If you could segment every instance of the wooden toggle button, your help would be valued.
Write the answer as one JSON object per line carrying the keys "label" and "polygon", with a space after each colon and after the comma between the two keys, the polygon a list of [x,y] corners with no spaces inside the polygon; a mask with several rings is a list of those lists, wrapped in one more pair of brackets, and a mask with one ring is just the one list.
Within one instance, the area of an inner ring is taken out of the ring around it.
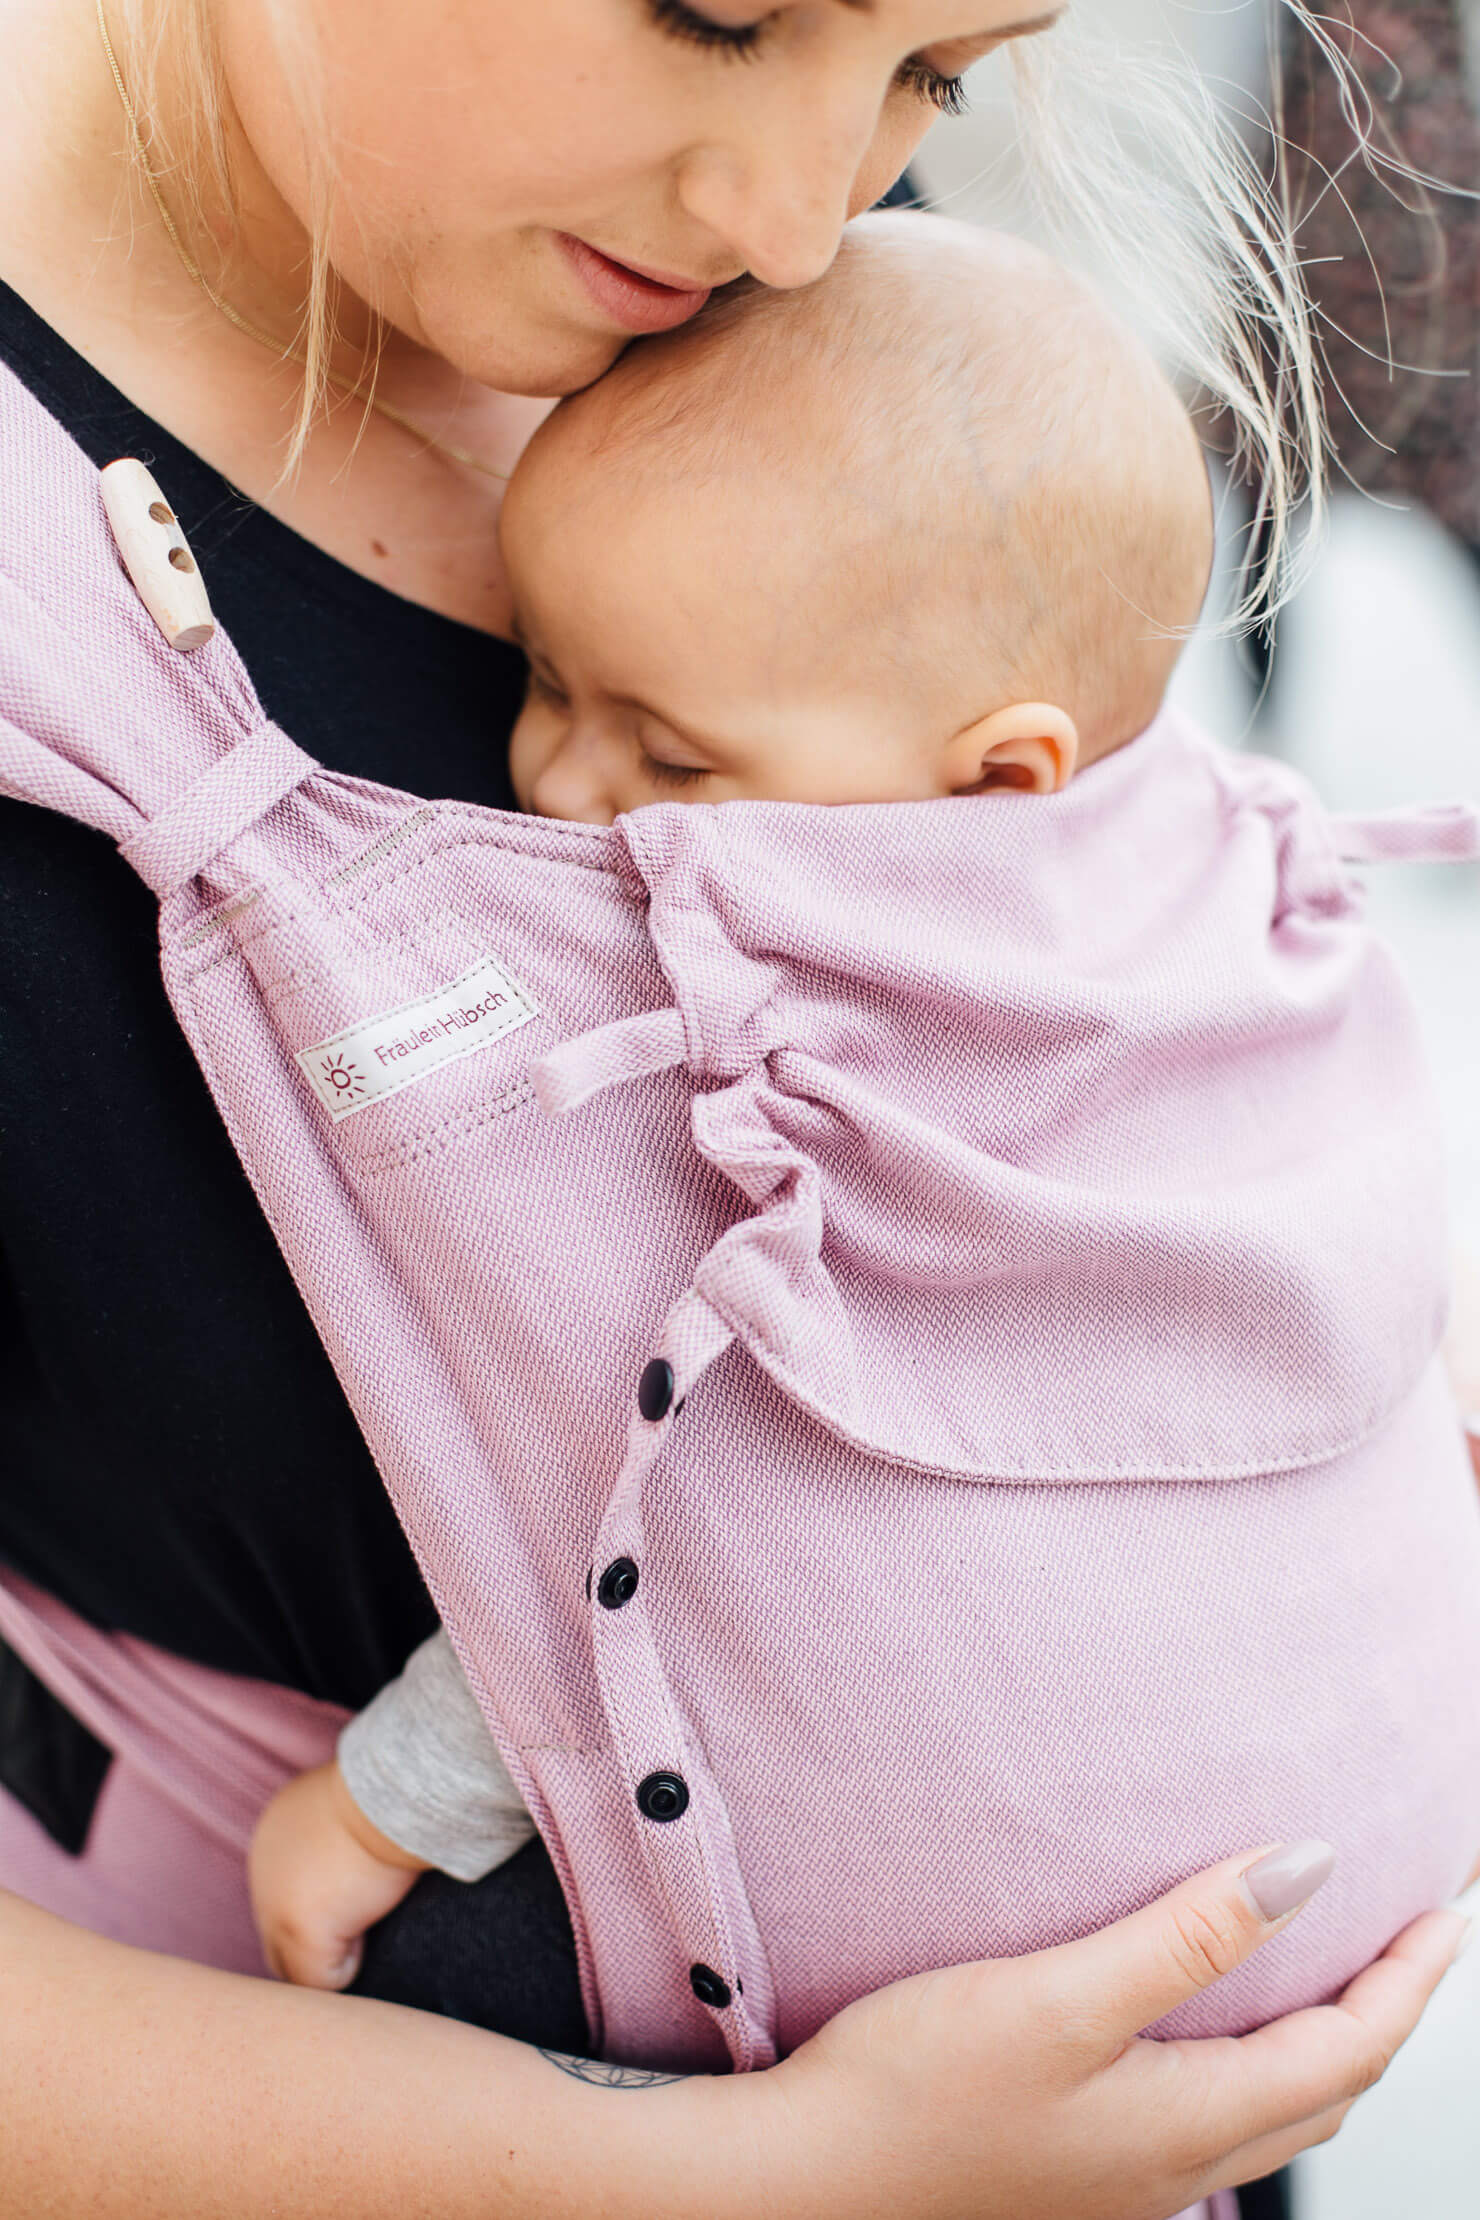
{"label": "wooden toggle button", "polygon": [[146,608],[171,647],[184,653],[199,648],[212,638],[216,628],[204,582],[176,517],[150,472],[135,458],[123,458],[108,465],[101,472],[102,495],[109,523],[126,569]]}

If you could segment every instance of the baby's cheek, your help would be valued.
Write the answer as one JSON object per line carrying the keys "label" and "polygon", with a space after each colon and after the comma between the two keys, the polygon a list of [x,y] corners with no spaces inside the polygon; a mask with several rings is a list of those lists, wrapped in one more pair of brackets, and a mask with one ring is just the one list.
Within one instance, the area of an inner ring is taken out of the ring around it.
{"label": "baby's cheek", "polygon": [[508,761],[510,777],[520,809],[528,812],[532,806],[530,797],[535,782],[554,749],[555,740],[549,717],[541,715],[536,704],[526,703],[515,724],[509,743]]}

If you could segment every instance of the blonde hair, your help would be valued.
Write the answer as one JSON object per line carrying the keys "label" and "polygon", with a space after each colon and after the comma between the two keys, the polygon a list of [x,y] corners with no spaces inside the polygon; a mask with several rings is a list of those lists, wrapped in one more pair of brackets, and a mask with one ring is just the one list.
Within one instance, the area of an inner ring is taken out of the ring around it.
{"label": "blonde hair", "polygon": [[[1288,152],[1280,133],[1268,127],[1268,173],[1207,79],[1182,57],[1127,52],[1068,19],[1049,38],[1023,42],[1012,55],[1025,163],[1047,232],[1090,252],[1100,272],[1125,292],[1168,365],[1231,434],[1234,470],[1252,487],[1252,515],[1226,630],[1243,630],[1265,620],[1293,593],[1314,554],[1325,515],[1329,448],[1316,321],[1301,269],[1295,215],[1287,198]],[[1301,0],[1282,0],[1339,71],[1343,65]]]}
{"label": "blonde hair", "polygon": [[[1264,173],[1206,81],[1189,62],[1147,58],[1086,34],[1071,18],[1046,36],[1014,44],[1013,71],[1026,151],[1044,213],[1055,233],[1076,232],[1143,309],[1165,349],[1233,426],[1237,458],[1255,489],[1255,516],[1231,624],[1245,626],[1271,614],[1298,582],[1324,513],[1328,441],[1321,399],[1320,353],[1285,190],[1285,148],[1273,132],[1270,175]],[[210,29],[210,0],[109,0],[116,41],[153,163],[186,229],[200,224],[209,203],[230,210],[234,194],[222,122],[223,86]],[[332,183],[319,156],[303,319],[291,347],[304,366],[301,402],[286,465],[294,468],[318,414],[344,383],[331,373],[336,338],[335,275],[326,244]],[[269,19],[300,103],[306,145],[324,147],[309,33],[293,0],[266,0]],[[184,86],[188,127],[172,144],[153,125],[164,55],[173,78]],[[1351,71],[1304,0],[1279,0],[1313,37],[1345,82]],[[1367,133],[1354,107],[1350,110],[1363,158],[1371,159]],[[362,391],[373,385],[374,361],[364,364]]]}
{"label": "blonde hair", "polygon": [[[195,242],[211,232],[210,211],[234,212],[237,198],[223,123],[224,81],[210,21],[210,0],[104,0],[145,160],[170,200],[181,240]],[[283,477],[296,469],[318,415],[346,382],[332,374],[338,336],[337,277],[328,248],[333,176],[318,150],[326,143],[319,94],[321,82],[311,31],[294,0],[265,0],[269,27],[297,99],[299,128],[310,155],[310,246],[299,329],[284,342],[284,354],[301,362],[304,374],[296,420],[289,441]],[[186,119],[169,133],[159,122],[165,107],[159,97],[166,55],[177,112]],[[371,355],[350,384],[368,398],[374,387],[375,361]]]}

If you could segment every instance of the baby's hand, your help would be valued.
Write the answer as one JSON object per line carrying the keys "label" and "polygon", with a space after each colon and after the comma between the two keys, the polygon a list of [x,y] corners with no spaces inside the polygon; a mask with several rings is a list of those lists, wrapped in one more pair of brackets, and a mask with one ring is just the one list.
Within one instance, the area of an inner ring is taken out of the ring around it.
{"label": "baby's hand", "polygon": [[257,1825],[249,1854],[249,1879],[253,1908],[269,1968],[277,1977],[302,1985],[334,1990],[345,1988],[359,1971],[362,1935],[401,1901],[428,1864],[397,1846],[367,1819],[351,1797],[336,1763],[329,1763],[293,1779],[266,1807]]}

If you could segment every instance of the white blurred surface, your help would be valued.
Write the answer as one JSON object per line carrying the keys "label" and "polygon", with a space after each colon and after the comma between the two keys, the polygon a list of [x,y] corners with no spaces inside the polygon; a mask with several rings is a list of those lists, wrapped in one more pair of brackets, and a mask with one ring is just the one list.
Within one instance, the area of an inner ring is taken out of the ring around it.
{"label": "white blurred surface", "polygon": [[[1480,801],[1480,568],[1423,515],[1391,512],[1349,495],[1335,503],[1330,540],[1310,582],[1282,622],[1277,684],[1251,741],[1297,764],[1335,808],[1362,810],[1465,795]],[[1473,1948],[1449,1977],[1421,2027],[1378,2088],[1357,2107],[1339,2136],[1300,2163],[1296,2220],[1480,2220],[1480,1947]],[[1472,1407],[1480,1410],[1480,866],[1386,867],[1369,872],[1369,913],[1400,955],[1418,1006],[1445,1114],[1450,1155],[1460,1299],[1456,1307],[1456,1368],[1467,1372]],[[1248,732],[1249,688],[1234,652],[1225,642],[1196,644],[1179,673],[1177,692],[1190,712],[1234,743]],[[1466,1907],[1480,1915],[1480,1891],[1472,1891]]]}
{"label": "white blurred surface", "polygon": [[[1276,752],[1302,771],[1335,810],[1377,810],[1417,801],[1480,798],[1480,568],[1428,517],[1345,494],[1334,501],[1330,538],[1309,583],[1281,619],[1276,683],[1258,719],[1253,719],[1250,682],[1226,641],[1195,642],[1179,669],[1173,695],[1223,739]],[[1369,914],[1399,951],[1418,1005],[1447,1116],[1457,1245],[1480,1265],[1480,866],[1387,867],[1369,871]]]}
{"label": "white blurred surface", "polygon": [[[1298,2163],[1296,2195],[1297,2220],[1473,2220],[1480,2211],[1480,1946],[1472,1946],[1444,1981],[1420,2027],[1379,2086],[1354,2109],[1337,2138]],[[1480,1891],[1470,1891],[1464,1908],[1480,1913]]]}
{"label": "white blurred surface", "polygon": [[[967,74],[970,107],[966,115],[937,122],[913,168],[926,184],[931,202],[943,212],[1017,231],[1035,231],[1035,217],[1023,194],[1024,166],[1016,142],[1009,53],[1001,49]],[[1108,41],[1147,56],[1182,57],[1195,66],[1238,114],[1262,108],[1268,13],[1264,0],[1229,0],[1227,5],[1182,4],[1182,0],[1075,0],[1075,23],[1098,42]],[[1112,59],[1105,96],[1112,105],[1118,100]],[[1134,96],[1126,106],[1133,123]]]}
{"label": "white blurred surface", "polygon": [[[1346,496],[1336,501],[1328,547],[1281,628],[1278,684],[1261,713],[1235,651],[1224,641],[1196,642],[1184,658],[1174,692],[1188,710],[1230,744],[1262,746],[1298,764],[1335,808],[1356,810],[1480,793],[1480,568],[1427,519]],[[1297,2220],[1480,2220],[1480,1941],[1446,1981],[1427,2019],[1380,2086],[1357,2107],[1340,2136],[1300,2164]],[[1461,1266],[1475,1408],[1480,1398],[1480,867],[1388,868],[1371,872],[1371,914],[1399,952],[1415,994],[1446,1113]],[[932,198],[948,212],[1017,230],[1033,228],[1023,196],[1004,66],[999,58],[972,72],[973,112],[936,127],[918,167]],[[1264,12],[1249,0],[1227,7],[1175,5],[1173,0],[1077,0],[1102,34],[1181,47],[1220,80],[1259,92]]]}

